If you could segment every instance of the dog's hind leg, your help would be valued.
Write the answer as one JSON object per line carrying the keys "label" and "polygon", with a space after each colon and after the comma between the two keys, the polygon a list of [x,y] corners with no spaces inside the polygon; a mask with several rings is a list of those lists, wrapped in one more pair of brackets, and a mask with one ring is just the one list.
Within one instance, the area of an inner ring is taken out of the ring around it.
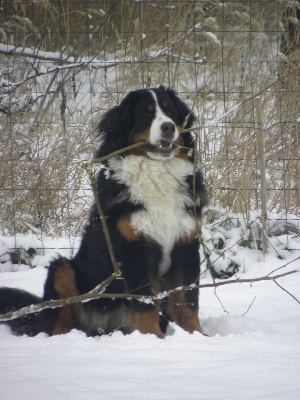
{"label": "dog's hind leg", "polygon": [[[66,299],[78,295],[78,291],[76,286],[75,273],[71,262],[65,258],[59,258],[51,263],[47,279],[45,285],[45,289],[44,300]],[[50,334],[54,335],[66,333],[78,326],[81,305],[78,303],[65,305],[54,310],[49,310],[48,314],[51,320],[51,325]]]}

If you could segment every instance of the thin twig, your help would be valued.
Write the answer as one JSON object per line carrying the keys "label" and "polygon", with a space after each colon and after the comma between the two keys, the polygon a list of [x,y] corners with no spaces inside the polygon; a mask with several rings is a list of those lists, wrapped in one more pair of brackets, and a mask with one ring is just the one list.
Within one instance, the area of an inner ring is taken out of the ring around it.
{"label": "thin twig", "polygon": [[300,301],[291,293],[286,289],[279,284],[275,279],[274,282],[278,287],[279,287],[290,296],[298,303],[300,304]]}
{"label": "thin twig", "polygon": [[114,251],[108,227],[105,214],[97,191],[97,184],[95,176],[91,166],[94,164],[101,163],[117,155],[121,154],[134,148],[142,146],[146,142],[142,141],[133,145],[123,148],[108,155],[101,157],[89,162],[85,163],[81,163],[81,167],[86,170],[86,171],[89,176],[92,189],[95,200],[96,207],[99,214],[106,243],[112,264],[114,271],[112,275],[99,285],[90,292],[91,295],[98,292],[100,287],[105,287],[114,280],[121,276],[121,271],[117,262]]}
{"label": "thin twig", "polygon": [[256,111],[256,132],[258,153],[261,187],[260,191],[261,193],[261,212],[262,234],[262,242],[263,255],[264,259],[268,249],[267,230],[267,186],[266,171],[265,148],[265,133],[263,127],[262,104],[261,97],[257,96],[254,100],[255,107]]}
{"label": "thin twig", "polygon": [[280,267],[279,267],[276,269],[270,272],[267,276],[269,276],[275,272],[283,268],[284,268],[290,264],[300,259],[300,256],[292,260]]}
{"label": "thin twig", "polygon": [[[89,163],[94,164],[98,164],[108,160],[109,159],[113,157],[124,153],[131,150],[142,146],[146,143],[145,141],[141,141],[141,142],[136,143],[123,148],[109,154],[95,159],[89,162]],[[84,164],[83,165],[84,167]]]}
{"label": "thin twig", "polygon": [[215,287],[214,294],[222,308],[223,308],[223,311],[228,314],[230,313],[226,310],[226,309],[217,293],[217,287]]}
{"label": "thin twig", "polygon": [[114,251],[110,235],[107,224],[105,215],[100,201],[96,186],[97,184],[95,176],[93,172],[91,163],[87,163],[83,165],[84,170],[85,169],[89,176],[93,192],[98,213],[101,221],[102,227],[106,242],[111,261],[113,266],[115,277],[114,279],[120,276],[121,272],[115,257]]}
{"label": "thin twig", "polygon": [[92,189],[97,209],[101,222],[104,235],[111,261],[113,266],[114,272],[109,279],[113,280],[121,276],[121,271],[117,262],[114,251],[108,227],[105,214],[97,191],[97,183],[95,175],[92,168],[92,164],[100,163],[111,158],[115,156],[123,153],[134,148],[142,146],[145,142],[143,141],[126,147],[102,157],[96,159],[90,162],[86,163],[81,163],[81,167],[86,170],[86,171],[89,176]]}
{"label": "thin twig", "polygon": [[248,313],[251,308],[253,304],[256,299],[256,296],[255,296],[248,308],[245,313],[242,314],[242,316],[244,316]]}

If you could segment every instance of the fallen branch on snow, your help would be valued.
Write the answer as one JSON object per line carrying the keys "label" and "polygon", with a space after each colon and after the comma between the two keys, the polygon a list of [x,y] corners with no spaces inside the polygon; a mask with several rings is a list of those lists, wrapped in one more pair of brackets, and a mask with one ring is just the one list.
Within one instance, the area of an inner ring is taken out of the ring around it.
{"label": "fallen branch on snow", "polygon": [[[274,276],[266,276],[250,279],[238,279],[209,284],[203,284],[197,285],[193,284],[188,286],[182,286],[166,292],[161,292],[154,296],[146,296],[127,293],[117,294],[99,293],[95,293],[95,289],[91,292],[76,296],[71,297],[66,299],[45,301],[38,304],[31,305],[20,309],[16,311],[12,311],[2,315],[0,315],[0,322],[12,320],[23,316],[29,314],[40,312],[45,309],[61,307],[63,306],[81,302],[87,302],[93,300],[102,298],[109,299],[125,299],[130,300],[134,299],[144,303],[151,303],[157,300],[161,300],[167,297],[171,294],[177,291],[187,291],[196,288],[202,289],[207,288],[217,288],[217,287],[231,284],[246,283],[251,283],[265,281],[273,281],[277,284],[276,280],[283,277],[299,272],[299,270],[293,270],[291,271]],[[114,274],[96,288],[102,292],[109,283],[118,278],[117,274]],[[299,257],[291,262],[298,260],[300,257]]]}

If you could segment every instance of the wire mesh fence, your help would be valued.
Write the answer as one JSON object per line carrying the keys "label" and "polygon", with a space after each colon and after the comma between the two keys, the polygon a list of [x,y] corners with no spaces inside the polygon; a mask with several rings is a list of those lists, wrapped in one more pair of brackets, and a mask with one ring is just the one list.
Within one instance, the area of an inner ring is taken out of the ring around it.
{"label": "wire mesh fence", "polygon": [[15,0],[0,2],[0,113],[1,117],[0,162],[0,229],[5,236],[31,231],[43,239],[46,235],[71,237],[80,235],[93,199],[88,178],[79,166],[81,161],[91,159],[99,143],[93,131],[102,112],[119,102],[128,91],[163,84],[176,90],[182,99],[191,105],[197,117],[197,129],[199,160],[210,190],[211,210],[207,212],[207,220],[221,208],[247,216],[261,208],[261,176],[256,136],[258,121],[254,103],[256,97],[260,96],[262,104],[262,127],[265,137],[265,162],[268,211],[279,227],[292,218],[299,231],[300,195],[299,189],[300,83],[300,1],[255,0],[235,1],[150,0],[138,1]]}

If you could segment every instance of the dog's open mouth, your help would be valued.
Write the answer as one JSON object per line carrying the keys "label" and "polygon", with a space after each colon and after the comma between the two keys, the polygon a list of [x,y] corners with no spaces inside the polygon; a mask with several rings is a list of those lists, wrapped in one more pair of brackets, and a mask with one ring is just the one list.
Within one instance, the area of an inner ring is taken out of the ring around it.
{"label": "dog's open mouth", "polygon": [[163,139],[158,141],[154,144],[152,144],[148,142],[145,144],[145,149],[147,153],[154,153],[163,157],[169,157],[176,148],[177,146],[172,142]]}

